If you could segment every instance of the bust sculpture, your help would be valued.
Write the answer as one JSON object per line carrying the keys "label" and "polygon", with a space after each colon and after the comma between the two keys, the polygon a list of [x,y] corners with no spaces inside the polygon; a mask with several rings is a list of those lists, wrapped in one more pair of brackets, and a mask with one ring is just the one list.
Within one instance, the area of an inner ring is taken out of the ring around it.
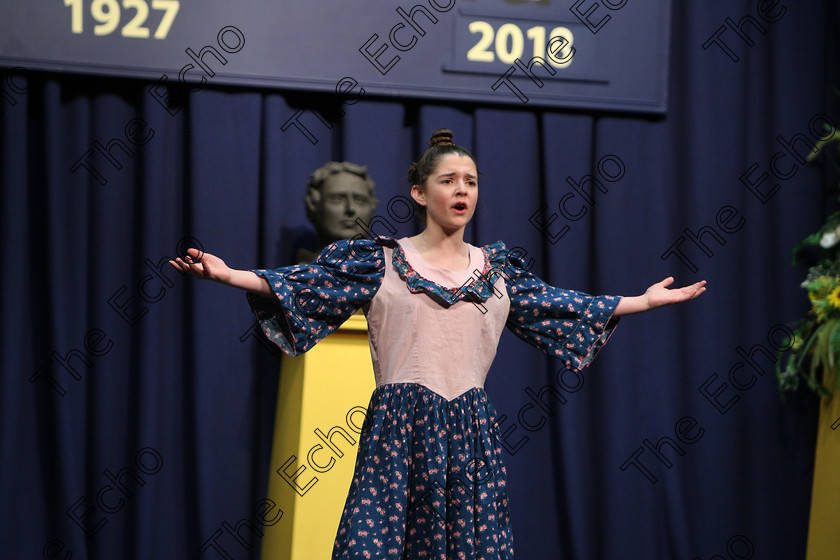
{"label": "bust sculpture", "polygon": [[304,200],[308,219],[315,226],[318,246],[313,251],[299,249],[297,259],[299,264],[310,264],[326,246],[337,240],[353,238],[358,234],[365,235],[365,230],[357,220],[361,219],[366,224],[370,223],[378,202],[374,189],[374,183],[368,174],[367,167],[348,162],[328,162],[313,172],[307,184],[307,192]]}

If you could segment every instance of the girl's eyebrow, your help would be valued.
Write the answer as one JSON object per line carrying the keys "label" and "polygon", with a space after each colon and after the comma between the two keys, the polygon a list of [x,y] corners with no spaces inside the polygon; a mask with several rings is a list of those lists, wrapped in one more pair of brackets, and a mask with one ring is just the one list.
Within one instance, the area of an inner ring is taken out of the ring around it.
{"label": "girl's eyebrow", "polygon": [[[455,172],[449,172],[447,173],[443,173],[437,176],[440,177],[448,177],[457,175],[457,173]],[[470,173],[466,173],[465,175],[469,178],[474,179],[478,178],[476,176]]]}

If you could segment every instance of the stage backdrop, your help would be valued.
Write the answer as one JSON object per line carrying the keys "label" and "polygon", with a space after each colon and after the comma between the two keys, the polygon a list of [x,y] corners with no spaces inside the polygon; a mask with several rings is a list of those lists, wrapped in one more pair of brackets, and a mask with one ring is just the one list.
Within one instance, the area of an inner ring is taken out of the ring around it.
{"label": "stage backdrop", "polygon": [[[708,294],[684,306],[624,319],[591,368],[576,377],[506,331],[487,384],[508,453],[509,488],[517,559],[801,558],[804,554],[813,459],[815,400],[801,392],[780,403],[771,360],[784,341],[785,326],[808,309],[800,284],[805,270],[789,266],[790,249],[821,224],[829,175],[802,160],[832,116],[837,3],[676,2],[671,9],[668,114],[650,116],[369,96],[340,100],[333,94],[215,87],[211,82],[189,91],[145,81],[8,69],[1,74],[2,296],[0,412],[0,557],[61,559],[256,558],[263,524],[283,523],[283,504],[266,501],[266,482],[279,466],[269,462],[279,359],[260,339],[242,293],[179,275],[163,262],[190,246],[200,246],[242,269],[290,264],[297,243],[312,238],[301,204],[308,173],[328,159],[368,164],[380,199],[376,233],[411,235],[421,227],[417,221],[402,222],[398,197],[408,193],[405,175],[433,129],[446,126],[479,160],[480,203],[466,238],[476,245],[502,240],[527,251],[537,273],[551,284],[596,293],[634,295],[670,274],[681,284],[708,279]],[[416,59],[436,55],[437,43],[426,40],[409,53]],[[596,34],[593,40],[609,42],[609,27],[623,16],[619,8]],[[573,2],[551,3],[564,15]]]}

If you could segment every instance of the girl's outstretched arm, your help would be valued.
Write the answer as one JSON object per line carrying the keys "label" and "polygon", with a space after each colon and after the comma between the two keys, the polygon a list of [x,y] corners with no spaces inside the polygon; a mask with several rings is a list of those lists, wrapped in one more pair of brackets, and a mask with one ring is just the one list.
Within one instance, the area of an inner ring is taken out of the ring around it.
{"label": "girl's outstretched arm", "polygon": [[197,278],[211,280],[233,287],[238,288],[264,296],[272,296],[273,293],[266,279],[250,271],[233,269],[227,266],[222,259],[211,254],[190,248],[183,260],[179,257],[168,262],[175,268],[188,273]]}
{"label": "girl's outstretched arm", "polygon": [[648,311],[663,306],[687,301],[696,298],[705,291],[706,280],[700,281],[692,285],[677,289],[666,288],[675,281],[673,277],[669,277],[649,287],[642,296],[622,297],[615,309],[614,316],[621,316]]}

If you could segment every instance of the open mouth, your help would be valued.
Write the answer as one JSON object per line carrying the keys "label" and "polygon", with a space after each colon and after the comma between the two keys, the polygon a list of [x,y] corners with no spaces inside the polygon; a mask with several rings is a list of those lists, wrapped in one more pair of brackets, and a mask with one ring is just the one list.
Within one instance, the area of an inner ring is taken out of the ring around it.
{"label": "open mouth", "polygon": [[467,206],[465,202],[457,202],[451,207],[458,213],[465,213],[467,209]]}

